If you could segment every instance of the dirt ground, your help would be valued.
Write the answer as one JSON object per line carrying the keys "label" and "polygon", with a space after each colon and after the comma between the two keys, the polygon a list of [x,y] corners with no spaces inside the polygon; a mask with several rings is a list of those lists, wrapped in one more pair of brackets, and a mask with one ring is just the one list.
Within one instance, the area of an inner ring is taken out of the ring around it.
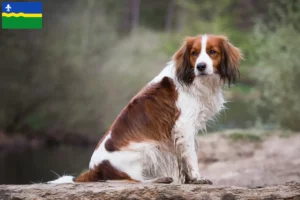
{"label": "dirt ground", "polygon": [[270,134],[248,134],[236,132],[232,133],[210,134],[206,134],[199,137],[199,162],[201,175],[213,181],[213,185],[230,185],[250,187],[252,188],[285,183],[289,181],[300,181],[300,134]]}

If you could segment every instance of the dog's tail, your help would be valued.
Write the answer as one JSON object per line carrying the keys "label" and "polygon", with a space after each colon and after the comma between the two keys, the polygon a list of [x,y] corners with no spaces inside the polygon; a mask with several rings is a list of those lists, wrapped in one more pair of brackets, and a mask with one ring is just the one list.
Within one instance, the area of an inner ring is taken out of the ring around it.
{"label": "dog's tail", "polygon": [[97,169],[91,169],[81,174],[77,177],[69,176],[63,176],[55,180],[51,181],[50,181],[47,183],[56,184],[70,183],[81,182],[93,182],[102,181],[100,180],[99,179],[99,172],[99,168],[95,168]]}
{"label": "dog's tail", "polygon": [[[97,168],[91,169],[90,169],[87,171],[81,174],[76,178],[75,177],[74,182],[94,182],[101,181],[101,179],[103,178],[99,176],[102,172],[102,169],[98,167]],[[102,180],[102,181],[106,181],[104,180]]]}
{"label": "dog's tail", "polygon": [[138,181],[131,179],[131,177],[125,173],[121,171],[120,171],[111,165],[109,161],[103,161],[102,163],[87,171],[81,174],[77,177],[76,178],[72,176],[63,176],[53,181],[49,181],[48,183],[53,183],[57,184],[64,183],[85,182],[93,182],[106,181],[108,180],[113,181],[138,182]]}

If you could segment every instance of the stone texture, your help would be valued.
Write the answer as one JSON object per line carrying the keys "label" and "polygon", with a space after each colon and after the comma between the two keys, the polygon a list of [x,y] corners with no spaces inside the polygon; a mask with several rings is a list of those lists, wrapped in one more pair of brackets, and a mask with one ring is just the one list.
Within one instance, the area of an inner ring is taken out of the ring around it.
{"label": "stone texture", "polygon": [[64,184],[60,185],[46,184],[18,185],[0,185],[0,198],[5,200],[10,199],[16,200],[29,199],[46,199],[50,200],[55,199],[68,199],[72,200],[87,199],[95,199],[108,200],[112,199],[119,200],[126,200],[124,199],[134,200],[139,199],[150,200],[154,199],[159,200],[169,199],[170,200],[202,200],[230,200],[249,199],[253,200],[260,199],[266,200],[279,199],[300,200],[300,182],[291,182],[281,185],[271,186],[260,188],[255,188],[251,189],[242,187],[230,186],[190,185],[141,184],[133,184],[113,182],[108,183],[98,182],[100,183],[76,184]]}

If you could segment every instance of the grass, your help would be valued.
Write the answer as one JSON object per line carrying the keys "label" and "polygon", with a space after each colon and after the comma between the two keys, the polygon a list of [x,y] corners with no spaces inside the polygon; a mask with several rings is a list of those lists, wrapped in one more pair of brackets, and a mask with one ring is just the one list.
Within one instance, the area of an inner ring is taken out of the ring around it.
{"label": "grass", "polygon": [[240,130],[236,130],[233,132],[229,132],[225,135],[232,141],[239,141],[256,142],[260,142],[269,137],[273,136],[277,136],[281,138],[288,138],[298,133],[299,132],[294,132],[286,130],[282,130],[278,129],[279,130],[268,130],[262,131],[264,130]]}
{"label": "grass", "polygon": [[250,133],[245,133],[235,132],[229,135],[229,139],[233,141],[243,141],[254,142],[258,142],[262,141],[262,136]]}
{"label": "grass", "polygon": [[242,94],[249,94],[254,91],[255,91],[255,88],[252,86],[245,84],[238,84],[240,83],[237,84],[233,87],[230,88],[231,91],[234,92]]}
{"label": "grass", "polygon": [[284,132],[280,132],[279,137],[284,138],[288,138],[292,136],[298,132],[286,131],[282,131]]}

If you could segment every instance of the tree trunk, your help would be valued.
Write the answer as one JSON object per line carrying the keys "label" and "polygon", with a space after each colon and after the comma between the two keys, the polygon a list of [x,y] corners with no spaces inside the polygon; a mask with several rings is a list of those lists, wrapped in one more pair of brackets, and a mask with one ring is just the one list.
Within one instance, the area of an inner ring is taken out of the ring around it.
{"label": "tree trunk", "polygon": [[140,11],[140,0],[131,0],[131,7],[132,5],[131,10],[131,29],[134,30],[137,26],[138,28],[139,23]]}
{"label": "tree trunk", "polygon": [[166,19],[165,24],[165,31],[167,32],[171,32],[172,30],[173,18],[174,14],[175,0],[169,0],[169,2],[168,6]]}
{"label": "tree trunk", "polygon": [[82,23],[81,45],[81,62],[82,62],[81,66],[84,67],[86,66],[87,56],[87,55],[89,48],[89,41],[92,27],[91,26],[93,20],[92,15],[93,17],[93,9],[95,4],[95,0],[87,0],[84,4],[83,6],[85,11],[83,12]]}
{"label": "tree trunk", "polygon": [[180,5],[177,5],[176,8],[177,12],[176,10],[176,30],[177,32],[181,32],[183,30],[186,16],[186,12],[185,8]]}
{"label": "tree trunk", "polygon": [[300,182],[292,182],[281,185],[252,189],[233,186],[221,186],[199,185],[180,185],[146,184],[122,183],[98,183],[76,184],[61,184],[63,185],[47,184],[19,185],[0,185],[0,199],[49,199],[95,199],[108,200],[112,199],[116,200],[135,199],[145,199],[149,200],[156,199],[164,199],[197,200],[195,199],[216,200],[220,199],[223,200],[250,199],[256,200],[260,199],[269,200],[273,199],[300,200]]}
{"label": "tree trunk", "polygon": [[119,28],[119,32],[121,32],[121,34],[125,35],[129,33],[131,29],[131,19],[130,21],[131,15],[131,0],[124,0],[123,3],[121,15],[121,23]]}

